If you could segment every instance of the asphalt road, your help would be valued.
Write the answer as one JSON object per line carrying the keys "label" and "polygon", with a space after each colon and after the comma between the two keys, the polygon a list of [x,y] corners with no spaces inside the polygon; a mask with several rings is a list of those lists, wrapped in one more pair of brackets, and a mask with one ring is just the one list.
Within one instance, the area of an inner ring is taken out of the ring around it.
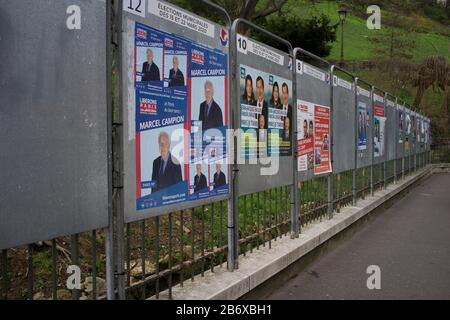
{"label": "asphalt road", "polygon": [[[371,221],[348,239],[314,261],[296,276],[288,281],[280,288],[270,293],[267,299],[405,299],[450,299],[450,174],[432,175],[386,211],[379,214]],[[378,265],[381,271],[381,290],[370,290],[366,287],[369,275],[366,271],[369,265]]]}

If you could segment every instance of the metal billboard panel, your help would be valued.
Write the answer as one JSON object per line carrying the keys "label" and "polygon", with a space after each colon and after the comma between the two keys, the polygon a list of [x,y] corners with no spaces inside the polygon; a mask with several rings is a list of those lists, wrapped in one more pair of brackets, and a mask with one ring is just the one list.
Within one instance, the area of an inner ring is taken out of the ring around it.
{"label": "metal billboard panel", "polygon": [[355,155],[356,149],[355,140],[356,132],[354,123],[356,110],[355,105],[355,100],[354,83],[342,79],[338,77],[334,76],[333,81],[333,111],[332,115],[333,131],[333,173],[339,173],[354,169],[355,165]]}
{"label": "metal billboard panel", "polygon": [[122,76],[124,179],[124,200],[125,222],[130,222],[229,198],[230,167],[228,161],[228,132],[230,115],[228,91],[228,71],[229,37],[227,28],[164,1],[148,0],[140,15],[124,10],[122,17]]}
{"label": "metal billboard panel", "polygon": [[373,107],[371,95],[371,92],[363,88],[358,86],[357,89],[357,137],[358,135],[357,144],[357,168],[361,168],[370,166],[372,162],[373,143],[369,143],[373,140],[372,126],[373,120],[373,113],[372,111]]}
{"label": "metal billboard panel", "polygon": [[388,161],[396,159],[397,132],[396,111],[396,103],[388,97],[386,101],[387,117],[387,159]]}
{"label": "metal billboard panel", "polygon": [[106,66],[106,1],[54,0],[48,1],[18,0],[14,1],[0,0],[0,7],[0,95],[0,147],[2,151],[0,157],[0,249],[26,244],[108,226],[108,144]]}
{"label": "metal billboard panel", "polygon": [[[306,130],[310,130],[311,126],[314,127],[314,120],[313,111],[302,113],[298,108],[302,109],[302,105],[314,107],[314,105],[329,106],[330,102],[331,89],[330,86],[330,71],[318,68],[297,59],[296,64],[296,85],[297,107],[297,131],[301,137],[305,137],[303,123],[306,121],[308,129]],[[314,153],[313,149],[309,154],[298,157],[298,181],[300,182],[309,180],[314,177]]]}
{"label": "metal billboard panel", "polygon": [[[236,76],[237,96],[234,102],[233,110],[236,110],[237,128],[242,130],[238,140],[237,152],[239,172],[238,187],[238,195],[249,194],[277,187],[291,185],[293,181],[293,170],[292,143],[294,135],[293,118],[295,116],[292,81],[292,61],[289,54],[252,39],[238,34],[237,39]],[[278,101],[275,95],[276,83],[278,87]]]}

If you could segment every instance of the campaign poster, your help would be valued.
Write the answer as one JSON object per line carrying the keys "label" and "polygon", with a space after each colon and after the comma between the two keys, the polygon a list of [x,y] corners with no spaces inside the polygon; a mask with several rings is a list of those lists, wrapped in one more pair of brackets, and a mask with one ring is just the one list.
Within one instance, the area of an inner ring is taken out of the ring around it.
{"label": "campaign poster", "polygon": [[380,105],[374,105],[374,157],[382,157],[385,152],[385,135],[386,129],[385,131],[386,121],[385,110],[384,106]]}
{"label": "campaign poster", "polygon": [[297,100],[297,126],[298,130],[297,139],[297,153],[298,171],[301,172],[314,169],[314,113],[315,105],[312,103],[300,100]]}
{"label": "campaign poster", "polygon": [[135,112],[136,132],[136,209],[141,210],[205,198],[228,193],[229,169],[227,158],[227,147],[226,130],[228,126],[228,116],[227,55],[220,51],[172,34],[136,22],[135,33],[135,78],[136,108]]}
{"label": "campaign poster", "polygon": [[314,173],[317,175],[326,173],[330,173],[332,171],[331,164],[331,152],[330,129],[330,108],[323,106],[315,105],[314,110],[314,122],[315,126],[314,131]]}
{"label": "campaign poster", "polygon": [[367,134],[369,127],[369,114],[367,110],[367,105],[363,102],[358,102],[358,150],[362,151],[367,149]]}
{"label": "campaign poster", "polygon": [[398,143],[402,144],[404,140],[404,115],[403,111],[399,110],[399,117],[398,130],[399,136]]}
{"label": "campaign poster", "polygon": [[425,141],[425,122],[422,118],[420,122],[421,124],[421,141],[424,145]]}
{"label": "campaign poster", "polygon": [[258,70],[241,64],[240,69],[240,91],[241,141],[240,156],[244,159],[269,157],[278,156],[291,156],[292,137],[293,133],[292,126],[292,82],[279,76]]}
{"label": "campaign poster", "polygon": [[405,114],[405,126],[404,145],[404,149],[405,151],[409,151],[410,147],[411,127],[411,118],[409,114]]}
{"label": "campaign poster", "polygon": [[420,145],[422,141],[421,138],[421,119],[418,117],[416,117],[416,139],[418,144]]}

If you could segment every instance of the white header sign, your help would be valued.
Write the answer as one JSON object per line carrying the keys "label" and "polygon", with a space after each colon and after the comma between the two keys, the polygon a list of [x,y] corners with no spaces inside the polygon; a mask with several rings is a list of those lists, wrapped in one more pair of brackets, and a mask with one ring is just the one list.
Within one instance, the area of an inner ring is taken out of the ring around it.
{"label": "white header sign", "polygon": [[148,12],[166,20],[170,21],[184,27],[213,38],[215,35],[215,26],[203,19],[196,16],[190,14],[185,11],[179,9],[174,6],[158,0],[148,0]]}
{"label": "white header sign", "polygon": [[237,34],[237,44],[238,52],[245,54],[251,53],[261,57],[275,63],[284,66],[284,56],[274,51],[263,45],[256,43],[244,36]]}

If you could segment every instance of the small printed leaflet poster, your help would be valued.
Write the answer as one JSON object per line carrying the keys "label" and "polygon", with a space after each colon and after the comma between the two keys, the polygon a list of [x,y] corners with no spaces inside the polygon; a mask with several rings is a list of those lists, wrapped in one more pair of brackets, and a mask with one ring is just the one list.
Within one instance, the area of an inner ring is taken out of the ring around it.
{"label": "small printed leaflet poster", "polygon": [[369,124],[370,118],[369,114],[367,110],[367,105],[363,102],[358,102],[358,150],[362,151],[367,149],[367,133],[369,129]]}
{"label": "small printed leaflet poster", "polygon": [[227,147],[226,130],[228,126],[228,118],[227,55],[221,51],[163,31],[136,22],[135,31],[135,82],[136,104],[135,116],[136,132],[136,210],[141,210],[175,204],[219,195],[228,193],[229,169],[227,158]]}
{"label": "small printed leaflet poster", "polygon": [[405,151],[409,151],[410,147],[411,127],[412,127],[410,114],[409,113],[405,113],[405,129],[404,144],[404,149]]}
{"label": "small printed leaflet poster", "polygon": [[315,105],[312,103],[300,100],[297,100],[297,126],[298,130],[297,141],[297,153],[298,171],[302,172],[314,169],[314,113]]}
{"label": "small printed leaflet poster", "polygon": [[374,157],[382,157],[385,152],[385,132],[386,124],[385,107],[382,105],[374,105]]}
{"label": "small printed leaflet poster", "polygon": [[332,171],[331,164],[331,156],[330,125],[330,108],[328,107],[315,105],[314,110],[314,125],[315,123],[314,132],[314,173],[317,175],[326,173],[330,173]]}
{"label": "small printed leaflet poster", "polygon": [[399,115],[398,120],[399,118],[398,128],[399,138],[398,143],[402,144],[404,140],[404,114],[402,110],[399,110]]}
{"label": "small printed leaflet poster", "polygon": [[277,156],[292,156],[291,146],[293,134],[292,125],[292,85],[291,81],[241,64],[240,69],[240,100],[241,134],[240,155],[241,159],[263,158]]}

